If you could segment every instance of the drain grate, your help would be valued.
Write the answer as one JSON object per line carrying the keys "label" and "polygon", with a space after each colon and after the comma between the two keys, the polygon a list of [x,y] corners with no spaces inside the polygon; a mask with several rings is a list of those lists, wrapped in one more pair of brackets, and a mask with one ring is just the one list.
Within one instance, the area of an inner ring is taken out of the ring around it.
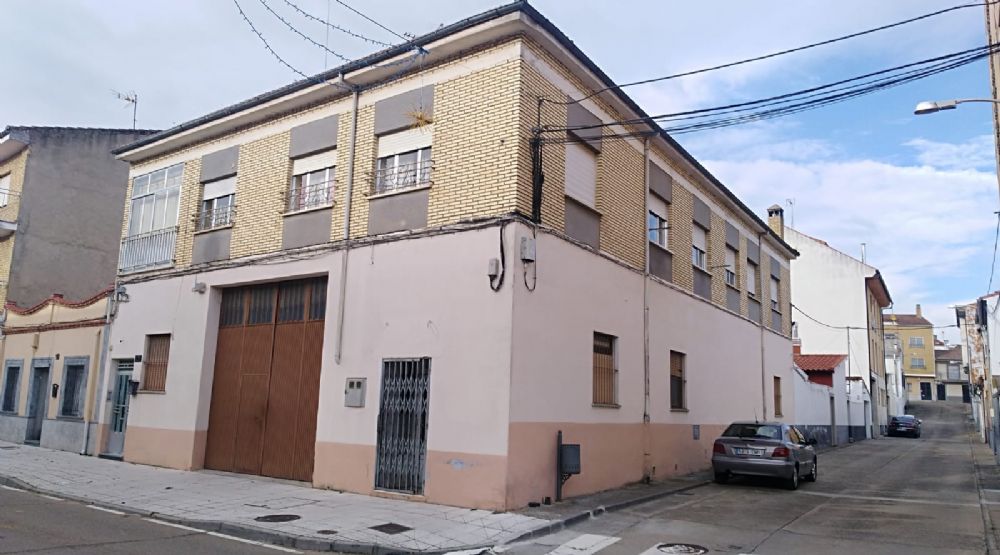
{"label": "drain grate", "polygon": [[253,520],[260,522],[276,523],[287,522],[297,520],[301,518],[299,515],[289,514],[272,514],[270,515],[264,515],[256,518]]}
{"label": "drain grate", "polygon": [[709,552],[709,549],[704,547],[692,544],[670,543],[660,543],[656,548],[659,552],[674,555],[701,555]]}
{"label": "drain grate", "polygon": [[378,531],[388,535],[393,535],[401,533],[407,531],[412,530],[412,528],[399,524],[395,523],[388,523],[370,527],[370,529]]}

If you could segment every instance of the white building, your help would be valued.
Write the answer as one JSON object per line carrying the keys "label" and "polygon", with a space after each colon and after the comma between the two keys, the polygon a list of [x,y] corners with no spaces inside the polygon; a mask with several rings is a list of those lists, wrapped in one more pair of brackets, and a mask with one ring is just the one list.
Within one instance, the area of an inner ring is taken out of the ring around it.
{"label": "white building", "polygon": [[885,359],[886,387],[888,398],[888,413],[890,417],[906,414],[906,394],[903,373],[903,356],[899,338],[896,336],[885,340]]}

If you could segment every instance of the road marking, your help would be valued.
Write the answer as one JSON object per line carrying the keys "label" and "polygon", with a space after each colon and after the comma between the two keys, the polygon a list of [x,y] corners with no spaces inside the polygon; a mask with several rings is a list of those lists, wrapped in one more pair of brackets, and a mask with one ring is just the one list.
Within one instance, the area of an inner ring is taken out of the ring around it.
{"label": "road marking", "polygon": [[51,500],[56,501],[63,501],[63,499],[58,497],[53,496],[44,494],[38,494],[40,497]]}
{"label": "road marking", "polygon": [[614,537],[591,534],[583,534],[561,545],[554,550],[550,551],[548,555],[589,555],[597,552],[619,541],[620,537]]}
{"label": "road marking", "polygon": [[0,488],[10,491],[22,492],[26,492],[26,490],[21,489],[4,485],[0,485]]}
{"label": "road marking", "polygon": [[121,516],[124,516],[126,513],[119,511],[98,506],[94,505],[86,505],[86,507],[92,509]]}
{"label": "road marking", "polygon": [[189,531],[201,533],[207,533],[207,531],[200,529],[179,524],[166,521],[159,520],[151,518],[144,518],[143,520],[150,522],[184,530]]}
{"label": "road marking", "polygon": [[977,503],[960,503],[934,500],[912,499],[888,497],[854,495],[804,491],[800,489],[798,493],[806,495],[810,495],[823,497],[875,501],[883,501],[899,503],[921,504],[938,505],[960,507],[975,507],[980,505]]}
{"label": "road marking", "polygon": [[207,535],[244,543],[257,546],[271,549],[284,552],[300,554],[303,552],[294,549],[281,546],[278,546],[258,541],[241,538],[216,532],[206,532]]}

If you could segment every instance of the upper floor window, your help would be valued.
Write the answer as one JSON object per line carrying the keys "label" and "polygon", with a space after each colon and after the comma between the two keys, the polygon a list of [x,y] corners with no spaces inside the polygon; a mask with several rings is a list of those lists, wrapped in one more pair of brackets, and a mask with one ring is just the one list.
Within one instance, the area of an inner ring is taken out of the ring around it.
{"label": "upper floor window", "polygon": [[374,193],[378,194],[391,192],[429,185],[432,167],[432,152],[431,145],[433,133],[433,123],[423,126],[381,136],[378,141],[378,155]]}
{"label": "upper floor window", "polygon": [[565,159],[565,194],[581,204],[591,208],[596,208],[596,198],[598,167],[598,154],[585,142],[568,142],[566,146]]}
{"label": "upper floor window", "polygon": [[779,298],[780,282],[778,279],[772,276],[770,281],[770,285],[771,303],[772,310],[780,312]]}
{"label": "upper floor window", "polygon": [[10,189],[11,185],[11,180],[10,173],[6,175],[0,176],[0,208],[7,206],[9,202]]}
{"label": "upper floor window", "polygon": [[337,149],[333,149],[293,160],[293,175],[288,196],[287,211],[292,212],[330,205],[333,203],[335,169],[337,161]]}
{"label": "upper floor window", "polygon": [[920,348],[924,347],[924,341],[923,337],[917,336],[911,336],[909,340],[909,347],[916,347]]}
{"label": "upper floor window", "polygon": [[692,228],[692,261],[693,265],[703,270],[707,270],[707,231],[699,225],[695,224]]}
{"label": "upper floor window", "polygon": [[733,287],[737,287],[737,276],[736,272],[737,266],[737,260],[738,254],[736,250],[731,247],[727,247],[725,257],[725,283]]}
{"label": "upper floor window", "polygon": [[128,235],[132,236],[175,227],[177,222],[181,181],[184,167],[182,163],[139,176],[134,178],[128,229]]}
{"label": "upper floor window", "polygon": [[593,394],[592,401],[595,406],[617,406],[618,400],[617,390],[618,380],[618,374],[615,351],[616,337],[594,331],[593,338],[593,369],[592,378]]}
{"label": "upper floor window", "polygon": [[746,288],[748,293],[751,297],[755,297],[758,293],[758,287],[757,283],[759,270],[759,265],[748,258],[747,263]]}
{"label": "upper floor window", "polygon": [[658,197],[650,195],[648,202],[649,212],[648,210],[647,224],[649,241],[667,249],[669,242],[669,238],[668,207],[667,203]]}
{"label": "upper floor window", "polygon": [[234,222],[235,208],[235,193],[236,175],[205,183],[203,187],[203,199],[196,226],[196,230],[207,230],[230,225]]}
{"label": "upper floor window", "polygon": [[916,368],[925,368],[925,360],[921,357],[911,357],[911,367]]}

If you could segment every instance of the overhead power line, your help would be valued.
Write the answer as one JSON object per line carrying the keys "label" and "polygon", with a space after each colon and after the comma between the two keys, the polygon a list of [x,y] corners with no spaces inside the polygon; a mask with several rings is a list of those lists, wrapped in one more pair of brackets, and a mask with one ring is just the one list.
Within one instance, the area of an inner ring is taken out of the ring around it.
{"label": "overhead power line", "polygon": [[[1000,212],[994,212],[997,216],[997,228],[996,228],[993,252],[989,282],[987,290],[987,294],[992,291],[992,285],[996,264],[997,250],[998,242],[1000,242]],[[1000,306],[999,302],[997,306]]]}
{"label": "overhead power line", "polygon": [[310,76],[299,70],[288,62],[277,53],[258,29],[254,25],[243,9],[238,0],[233,0],[242,18],[262,43],[269,53],[283,65],[295,73],[306,79],[312,79]]}
{"label": "overhead power line", "polygon": [[410,41],[411,39],[392,30],[370,17],[349,5],[341,0],[334,0],[339,4],[377,26],[405,41]]}
{"label": "overhead power line", "polygon": [[664,81],[733,67],[832,44],[905,25],[958,10],[999,3],[1000,0],[990,0],[992,1],[959,5],[889,24],[801,46],[741,60],[722,64],[705,68],[615,85],[597,90],[581,98],[567,101],[559,101],[547,99],[542,100],[553,104],[566,105],[578,103],[608,91],[634,86]]}
{"label": "overhead power line", "polygon": [[352,61],[351,59],[329,48],[325,45],[317,42],[301,31],[272,9],[266,0],[258,0],[261,5],[276,18],[280,21],[290,30],[308,42],[334,56],[346,62]]}
{"label": "overhead power line", "polygon": [[[823,322],[805,312],[795,304],[790,304],[793,308],[808,319],[818,324],[831,329],[848,330],[868,330],[869,328],[865,326],[846,326],[834,325]],[[959,327],[958,324],[953,324],[940,326],[928,325],[930,326],[918,325],[895,325],[888,327],[883,324],[880,330],[882,332],[898,330],[939,329],[955,328]]]}
{"label": "overhead power line", "polygon": [[307,12],[294,3],[289,0],[282,0],[289,6],[303,17],[325,25],[328,29],[332,29],[378,46],[388,47],[392,46],[392,44],[377,40],[355,32],[351,30],[329,22],[329,20],[320,18]]}

